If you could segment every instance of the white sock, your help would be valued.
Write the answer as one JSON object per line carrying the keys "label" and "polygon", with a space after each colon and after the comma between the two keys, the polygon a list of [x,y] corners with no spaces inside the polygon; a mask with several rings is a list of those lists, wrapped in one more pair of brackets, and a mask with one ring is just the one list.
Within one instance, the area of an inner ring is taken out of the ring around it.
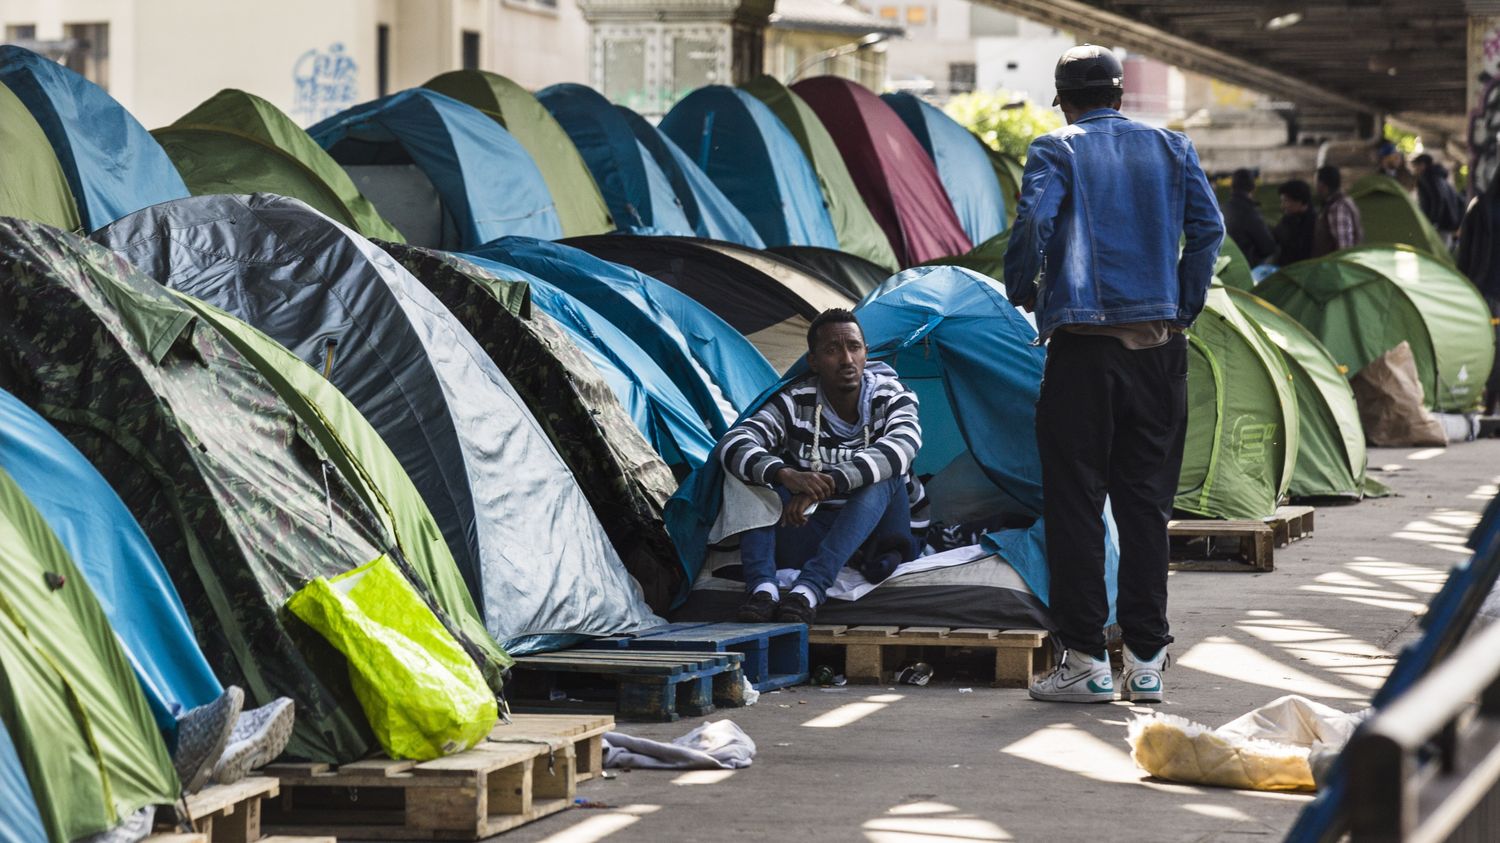
{"label": "white sock", "polygon": [[820,600],[815,591],[806,585],[797,585],[792,590],[792,594],[800,594],[806,598],[810,606],[815,608],[819,605]]}
{"label": "white sock", "polygon": [[778,586],[773,583],[763,583],[753,590],[752,595],[762,593],[768,594],[773,600],[779,602],[780,596]]}

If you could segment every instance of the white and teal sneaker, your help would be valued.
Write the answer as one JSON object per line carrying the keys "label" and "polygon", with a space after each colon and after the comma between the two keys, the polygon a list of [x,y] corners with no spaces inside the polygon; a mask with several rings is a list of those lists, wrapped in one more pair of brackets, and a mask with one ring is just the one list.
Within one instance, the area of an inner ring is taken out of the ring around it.
{"label": "white and teal sneaker", "polygon": [[1051,672],[1030,684],[1029,693],[1031,698],[1040,701],[1082,703],[1106,703],[1114,700],[1114,690],[1109,661],[1094,658],[1078,651],[1065,650],[1060,662]]}
{"label": "white and teal sneaker", "polygon": [[1123,666],[1121,676],[1121,700],[1142,703],[1162,703],[1164,696],[1164,687],[1161,672],[1171,663],[1165,648],[1160,649],[1152,660],[1141,660],[1126,644],[1123,648]]}

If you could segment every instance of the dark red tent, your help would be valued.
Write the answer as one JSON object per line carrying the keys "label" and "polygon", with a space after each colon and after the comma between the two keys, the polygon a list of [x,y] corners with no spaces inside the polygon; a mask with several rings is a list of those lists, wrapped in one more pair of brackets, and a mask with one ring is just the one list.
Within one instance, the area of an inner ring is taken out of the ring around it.
{"label": "dark red tent", "polygon": [[790,87],[809,104],[831,135],[872,215],[882,228],[903,267],[967,252],[972,248],[930,158],[895,111],[873,93],[854,82],[839,77],[823,76],[802,81]]}

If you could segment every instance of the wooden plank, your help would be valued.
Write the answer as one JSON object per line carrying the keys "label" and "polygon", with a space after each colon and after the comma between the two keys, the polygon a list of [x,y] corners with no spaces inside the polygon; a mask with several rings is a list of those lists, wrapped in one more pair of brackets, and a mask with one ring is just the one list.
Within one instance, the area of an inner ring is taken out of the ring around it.
{"label": "wooden plank", "polygon": [[950,630],[948,635],[951,639],[968,641],[972,640],[976,641],[993,640],[999,636],[1001,630],[982,628],[961,628]]}
{"label": "wooden plank", "polygon": [[821,636],[830,636],[843,634],[849,627],[846,625],[832,625],[818,624],[810,627],[809,632],[810,637]]}
{"label": "wooden plank", "polygon": [[900,626],[857,626],[847,629],[842,637],[851,638],[877,638],[894,637],[900,632]]}
{"label": "wooden plank", "polygon": [[195,833],[161,833],[150,835],[143,839],[142,843],[208,843],[208,839],[203,834]]}
{"label": "wooden plank", "polygon": [[406,772],[419,763],[414,760],[395,760],[387,758],[364,759],[339,766],[339,771],[346,773],[366,773],[390,776]]}
{"label": "wooden plank", "polygon": [[237,804],[250,800],[278,795],[280,785],[278,779],[267,776],[251,776],[229,785],[212,785],[188,796],[186,802],[188,813],[194,818],[223,812],[232,812]]}
{"label": "wooden plank", "polygon": [[[337,838],[333,836],[311,836],[307,837],[284,835],[263,836],[258,843],[337,843]],[[149,841],[154,838],[148,838]]]}
{"label": "wooden plank", "polygon": [[281,762],[267,765],[258,771],[269,776],[280,777],[284,775],[295,775],[308,776],[329,771],[332,765],[327,763],[317,762]]}
{"label": "wooden plank", "polygon": [[845,674],[847,681],[854,683],[878,683],[882,680],[883,664],[883,647],[876,644],[851,644],[846,645],[845,664]]}
{"label": "wooden plank", "polygon": [[904,638],[946,638],[949,633],[949,628],[945,627],[905,627],[900,630],[899,637]]}

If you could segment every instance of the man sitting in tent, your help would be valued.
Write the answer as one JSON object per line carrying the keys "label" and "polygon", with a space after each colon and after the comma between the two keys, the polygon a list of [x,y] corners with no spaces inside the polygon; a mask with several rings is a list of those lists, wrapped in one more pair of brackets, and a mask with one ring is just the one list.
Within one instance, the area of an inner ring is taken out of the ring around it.
{"label": "man sitting in tent", "polygon": [[[773,488],[783,504],[780,522],[743,532],[739,548],[749,597],[737,616],[741,622],[783,621],[809,623],[842,568],[853,560],[865,578],[878,583],[915,554],[911,512],[926,504],[921,481],[910,472],[922,442],[917,399],[887,364],[867,362],[863,331],[850,310],[832,309],[821,313],[808,328],[808,365],[812,373],[780,389],[757,412],[728,431],[717,449],[725,471],[747,484]],[[783,598],[778,586],[777,569],[799,570],[790,592]]]}

